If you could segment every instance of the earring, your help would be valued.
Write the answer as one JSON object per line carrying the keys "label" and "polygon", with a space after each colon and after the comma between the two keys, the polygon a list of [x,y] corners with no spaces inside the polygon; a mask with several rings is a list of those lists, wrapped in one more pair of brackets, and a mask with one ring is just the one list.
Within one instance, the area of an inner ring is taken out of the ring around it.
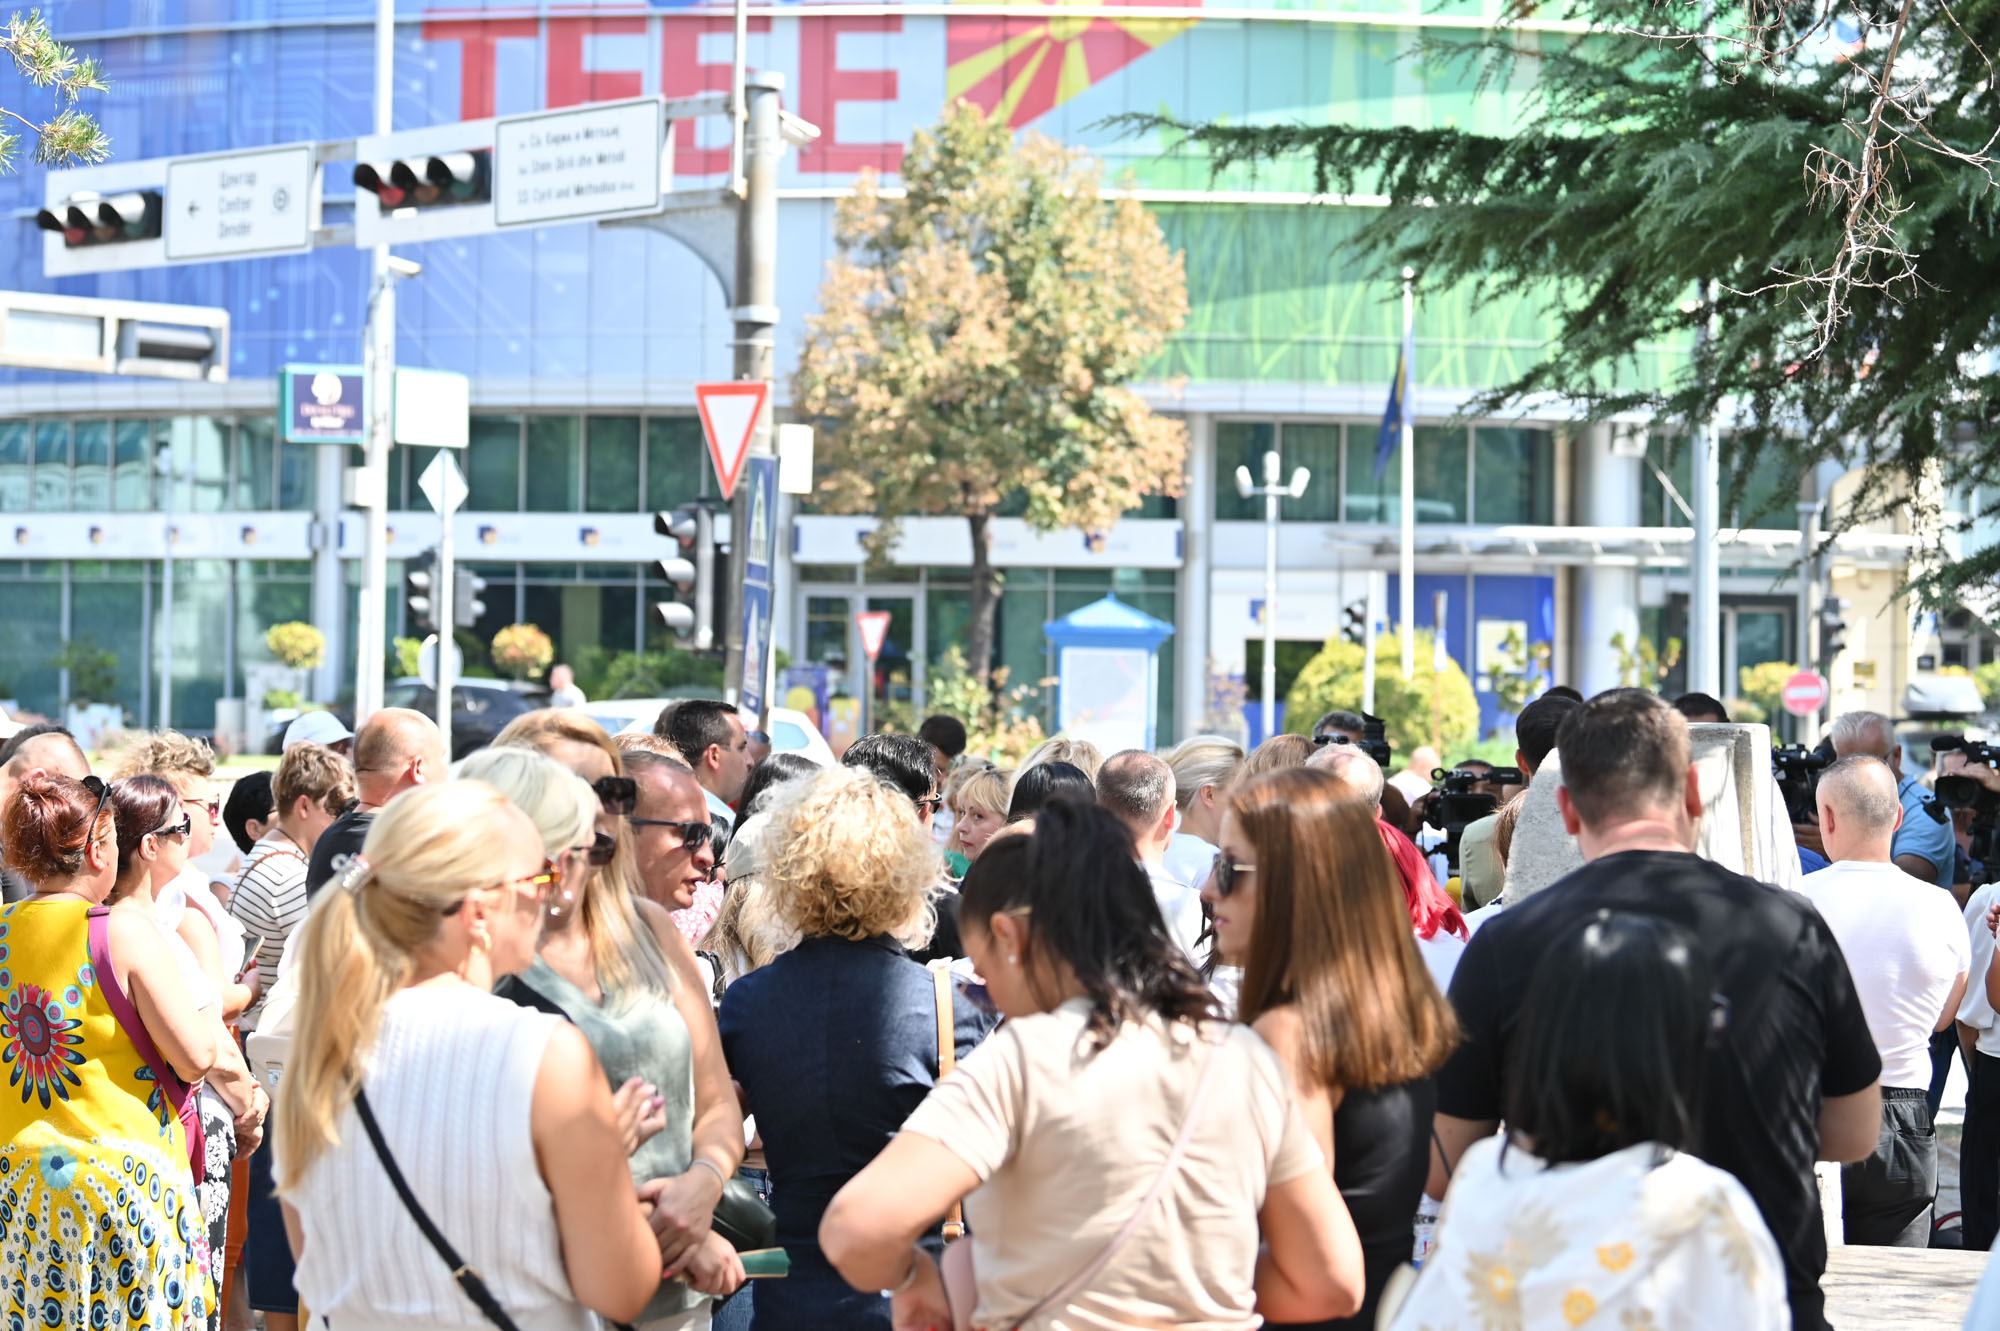
{"label": "earring", "polygon": [[1018,964],[1019,960],[1018,954],[1010,953],[1007,958],[1009,964]]}
{"label": "earring", "polygon": [[491,947],[490,931],[482,924],[472,932],[472,943],[475,948],[482,951],[490,951]]}

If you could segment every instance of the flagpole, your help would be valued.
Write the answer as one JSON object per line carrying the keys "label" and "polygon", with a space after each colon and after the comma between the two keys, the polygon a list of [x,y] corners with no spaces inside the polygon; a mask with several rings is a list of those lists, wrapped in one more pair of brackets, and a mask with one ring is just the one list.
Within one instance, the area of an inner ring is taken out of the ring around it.
{"label": "flagpole", "polygon": [[1400,485],[1399,606],[1402,675],[1405,681],[1412,680],[1414,672],[1414,608],[1415,604],[1413,408],[1410,398],[1414,384],[1413,349],[1414,302],[1413,291],[1414,268],[1404,267],[1403,274],[1404,359],[1401,410]]}

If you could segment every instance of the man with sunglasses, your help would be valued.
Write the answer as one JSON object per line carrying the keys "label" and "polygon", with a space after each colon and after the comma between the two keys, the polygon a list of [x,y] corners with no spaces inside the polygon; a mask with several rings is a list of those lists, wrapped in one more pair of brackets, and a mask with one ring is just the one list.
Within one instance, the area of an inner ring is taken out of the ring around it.
{"label": "man with sunglasses", "polygon": [[[36,773],[58,775],[80,780],[91,772],[87,759],[69,731],[53,724],[42,724],[21,729],[0,748],[0,810],[10,803],[24,781]],[[0,867],[0,894],[7,903],[23,900],[34,893],[33,887],[14,871]]]}
{"label": "man with sunglasses", "polygon": [[344,811],[314,844],[304,886],[309,898],[336,875],[348,857],[360,852],[376,813],[397,795],[421,785],[446,778],[449,762],[442,733],[432,718],[410,709],[386,708],[374,713],[354,737],[353,754],[357,794],[357,803]]}
{"label": "man with sunglasses", "polygon": [[1359,714],[1344,710],[1334,710],[1321,715],[1312,728],[1312,742],[1317,749],[1330,744],[1360,744],[1365,734],[1365,722]]}
{"label": "man with sunglasses", "polygon": [[624,754],[627,776],[634,786],[634,800],[624,819],[632,833],[637,871],[644,895],[671,912],[683,912],[695,907],[697,895],[710,880],[717,858],[714,833],[703,789],[692,773],[656,753],[628,748]]}

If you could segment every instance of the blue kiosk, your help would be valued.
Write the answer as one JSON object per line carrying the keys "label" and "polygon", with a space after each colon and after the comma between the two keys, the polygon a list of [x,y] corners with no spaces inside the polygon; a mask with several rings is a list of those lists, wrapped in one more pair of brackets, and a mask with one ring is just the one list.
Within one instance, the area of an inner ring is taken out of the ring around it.
{"label": "blue kiosk", "polygon": [[1153,749],[1158,698],[1158,655],[1161,648],[1175,628],[1121,601],[1113,594],[1084,606],[1057,620],[1045,623],[1045,635],[1057,652],[1057,718],[1059,731],[1073,738],[1089,740],[1107,754],[1128,748]]}

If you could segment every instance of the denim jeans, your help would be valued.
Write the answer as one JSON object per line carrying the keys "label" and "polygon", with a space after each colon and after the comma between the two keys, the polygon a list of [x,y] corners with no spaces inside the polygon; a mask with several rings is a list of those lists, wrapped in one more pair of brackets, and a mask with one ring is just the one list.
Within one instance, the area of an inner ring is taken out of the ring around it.
{"label": "denim jeans", "polygon": [[[711,1327],[713,1331],[748,1331],[752,1324],[755,1281],[748,1281],[737,1293],[713,1309]],[[751,1184],[760,1198],[768,1203],[770,1196],[769,1174],[763,1170],[744,1168],[739,1171],[739,1176]]]}

